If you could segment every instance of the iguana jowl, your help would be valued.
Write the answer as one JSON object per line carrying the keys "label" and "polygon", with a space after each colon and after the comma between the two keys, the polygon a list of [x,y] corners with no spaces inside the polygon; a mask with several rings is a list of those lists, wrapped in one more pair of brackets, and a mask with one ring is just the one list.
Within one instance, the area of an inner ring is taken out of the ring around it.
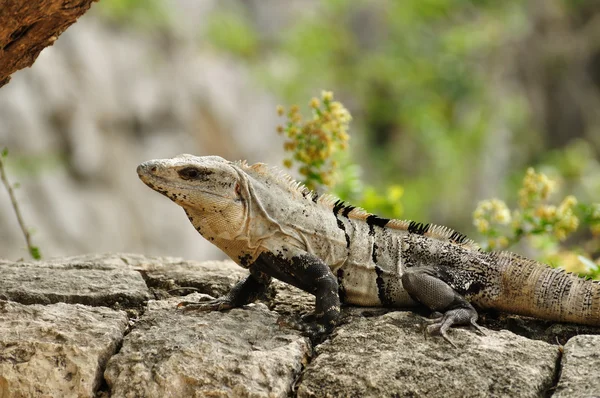
{"label": "iguana jowl", "polygon": [[600,326],[600,284],[508,252],[484,252],[464,236],[446,227],[377,217],[328,195],[318,196],[284,174],[261,163],[249,165],[244,162],[231,162],[216,156],[181,155],[174,158],[148,161],[138,166],[137,173],[144,183],[183,207],[189,219],[199,233],[221,249],[238,264],[251,273],[225,296],[208,302],[189,304],[189,308],[204,310],[228,309],[249,303],[265,290],[273,277],[316,295],[315,315],[319,325],[334,325],[340,314],[340,302],[364,306],[386,306],[409,307],[420,303],[444,315],[428,327],[429,333],[439,333],[446,337],[446,329],[455,324],[476,324],[477,313],[473,306],[550,320]]}

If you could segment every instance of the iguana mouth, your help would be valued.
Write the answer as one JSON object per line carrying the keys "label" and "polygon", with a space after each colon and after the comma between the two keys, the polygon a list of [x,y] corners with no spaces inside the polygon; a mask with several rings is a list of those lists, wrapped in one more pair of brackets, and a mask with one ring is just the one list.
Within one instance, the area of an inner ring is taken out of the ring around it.
{"label": "iguana mouth", "polygon": [[169,187],[177,186],[173,182],[164,177],[149,173],[146,168],[143,168],[144,164],[141,164],[137,169],[138,176],[142,182],[152,189],[156,190],[160,189],[164,189],[163,186],[156,186],[159,185],[163,185]]}
{"label": "iguana mouth", "polygon": [[[154,174],[159,168],[151,161],[140,164],[136,169],[138,176],[142,182],[152,189],[170,198],[168,190],[173,188],[181,190],[189,189],[187,185],[179,184],[167,177]],[[204,190],[196,187],[193,189],[197,192],[216,197],[228,199],[228,197],[209,190]]]}

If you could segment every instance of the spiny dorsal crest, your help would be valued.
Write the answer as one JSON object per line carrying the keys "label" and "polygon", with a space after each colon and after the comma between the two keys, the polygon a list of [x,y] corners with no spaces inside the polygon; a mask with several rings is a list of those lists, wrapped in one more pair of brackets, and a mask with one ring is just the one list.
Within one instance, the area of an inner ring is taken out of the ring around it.
{"label": "spiny dorsal crest", "polygon": [[276,167],[269,166],[263,163],[257,163],[250,165],[245,161],[238,161],[237,165],[250,174],[277,184],[288,191],[296,198],[303,198],[331,210],[336,214],[352,219],[365,221],[379,226],[421,235],[435,239],[448,241],[471,250],[480,250],[478,245],[464,235],[448,227],[431,224],[425,224],[407,220],[390,219],[379,217],[359,207],[353,206],[330,194],[320,195],[316,192],[310,190],[303,184],[296,181],[288,174]]}

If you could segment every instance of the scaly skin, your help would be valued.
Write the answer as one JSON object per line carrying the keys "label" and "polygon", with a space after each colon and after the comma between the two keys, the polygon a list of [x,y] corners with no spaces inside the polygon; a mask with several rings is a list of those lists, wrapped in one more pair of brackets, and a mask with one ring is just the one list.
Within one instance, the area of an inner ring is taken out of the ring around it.
{"label": "scaly skin", "polygon": [[328,195],[318,196],[282,173],[263,164],[248,165],[244,162],[231,162],[216,156],[197,157],[190,155],[181,155],[172,159],[152,160],[141,164],[137,170],[142,181],[181,206],[198,232],[222,250],[237,263],[250,271],[250,275],[225,296],[207,303],[184,303],[188,310],[221,310],[243,305],[254,300],[269,285],[272,276],[316,295],[315,317],[318,325],[329,327],[338,321],[340,302],[365,306],[387,306],[408,307],[420,304],[444,314],[428,327],[428,331],[446,336],[446,330],[455,323],[476,325],[477,313],[473,306],[551,320],[600,326],[600,283],[577,277],[510,253],[485,253],[462,235],[446,227],[380,218]]}

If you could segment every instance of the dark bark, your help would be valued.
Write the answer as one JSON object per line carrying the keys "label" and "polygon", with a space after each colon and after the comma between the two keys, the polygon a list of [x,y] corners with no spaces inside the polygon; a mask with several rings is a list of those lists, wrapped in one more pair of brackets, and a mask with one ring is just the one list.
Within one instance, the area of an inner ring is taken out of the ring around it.
{"label": "dark bark", "polygon": [[11,74],[25,67],[31,66],[44,48],[53,44],[60,34],[64,31],[89,9],[93,0],[0,0],[0,87],[8,83]]}

